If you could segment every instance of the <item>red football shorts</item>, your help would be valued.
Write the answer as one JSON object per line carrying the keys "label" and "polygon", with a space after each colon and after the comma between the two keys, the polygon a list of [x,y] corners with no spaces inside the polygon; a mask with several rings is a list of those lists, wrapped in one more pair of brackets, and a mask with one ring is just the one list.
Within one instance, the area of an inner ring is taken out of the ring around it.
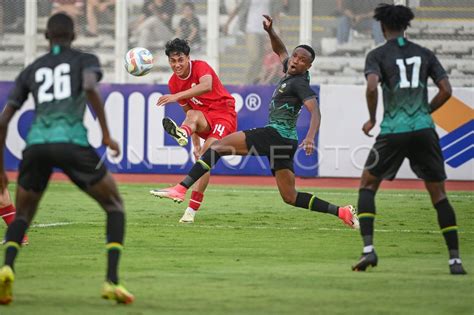
{"label": "red football shorts", "polygon": [[209,112],[202,112],[204,115],[210,127],[210,131],[206,132],[197,133],[198,136],[205,140],[210,137],[215,138],[219,140],[232,133],[236,132],[237,128],[237,117],[235,112],[221,111],[210,110]]}

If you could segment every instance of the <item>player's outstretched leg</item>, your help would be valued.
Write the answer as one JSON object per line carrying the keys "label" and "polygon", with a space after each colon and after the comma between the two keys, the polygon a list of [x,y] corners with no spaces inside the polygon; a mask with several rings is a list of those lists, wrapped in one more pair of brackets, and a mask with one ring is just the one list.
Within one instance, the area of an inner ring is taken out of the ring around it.
{"label": "player's outstretched leg", "polygon": [[162,121],[163,127],[166,132],[177,141],[177,143],[181,146],[186,146],[188,143],[188,138],[190,131],[180,127],[171,119],[167,117],[164,117]]}
{"label": "player's outstretched leg", "polygon": [[161,189],[156,189],[150,190],[150,194],[156,197],[170,199],[174,201],[175,202],[180,203],[184,201],[187,189],[188,188],[184,187],[180,184],[179,184],[172,187]]}
{"label": "player's outstretched leg", "polygon": [[212,149],[208,149],[203,155],[194,165],[191,169],[188,174],[183,181],[179,184],[172,187],[167,188],[163,189],[155,189],[150,191],[150,194],[157,197],[170,199],[174,201],[179,203],[184,201],[187,190],[197,181],[205,174],[210,171],[213,166],[217,163],[221,156],[218,152]]}
{"label": "player's outstretched leg", "polygon": [[287,203],[296,207],[304,208],[313,211],[331,214],[340,218],[344,224],[354,229],[359,229],[359,223],[355,209],[350,205],[342,207],[336,206],[316,197],[315,195],[303,192],[297,192],[295,188],[295,177],[293,171],[288,168],[275,170],[275,176],[280,194],[283,200]]}

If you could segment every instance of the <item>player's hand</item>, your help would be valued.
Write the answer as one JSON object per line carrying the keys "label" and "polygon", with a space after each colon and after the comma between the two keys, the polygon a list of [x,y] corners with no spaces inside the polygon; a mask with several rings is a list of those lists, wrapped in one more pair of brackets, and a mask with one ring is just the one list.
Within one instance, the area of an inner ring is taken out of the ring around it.
{"label": "player's hand", "polygon": [[120,148],[117,142],[110,138],[104,138],[102,143],[112,151],[112,156],[114,157],[118,157],[120,154]]}
{"label": "player's hand", "polygon": [[306,154],[307,155],[311,155],[314,151],[315,147],[314,140],[309,138],[305,138],[299,146],[299,147],[304,149]]}
{"label": "player's hand", "polygon": [[3,192],[6,188],[7,190],[8,184],[8,178],[5,171],[3,169],[0,173],[0,191]]}
{"label": "player's hand", "polygon": [[157,106],[161,106],[165,105],[169,103],[177,102],[177,98],[175,95],[171,94],[165,94],[158,99]]}
{"label": "player's hand", "polygon": [[369,137],[373,137],[373,135],[368,133],[374,128],[375,125],[375,121],[367,120],[369,121],[365,122],[362,128],[362,131]]}
{"label": "player's hand", "polygon": [[273,20],[272,19],[269,15],[264,15],[262,16],[266,19],[263,22],[263,27],[266,32],[270,32],[272,29]]}
{"label": "player's hand", "polygon": [[193,154],[196,161],[201,157],[201,152],[202,148],[200,144],[198,145],[193,145]]}

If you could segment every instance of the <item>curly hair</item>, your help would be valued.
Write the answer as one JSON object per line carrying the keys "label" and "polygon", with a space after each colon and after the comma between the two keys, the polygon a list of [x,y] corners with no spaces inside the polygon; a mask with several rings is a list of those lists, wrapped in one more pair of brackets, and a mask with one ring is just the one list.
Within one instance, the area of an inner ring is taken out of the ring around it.
{"label": "curly hair", "polygon": [[410,21],[414,18],[414,14],[411,9],[405,6],[401,5],[397,5],[382,3],[377,6],[375,10],[374,19],[381,22],[383,26],[390,30],[395,31],[402,31],[406,30],[409,25],[410,27]]}
{"label": "curly hair", "polygon": [[168,57],[172,54],[178,53],[182,53],[187,56],[189,55],[190,51],[190,47],[187,41],[183,39],[177,38],[174,39],[169,41],[168,41],[165,46],[165,53]]}

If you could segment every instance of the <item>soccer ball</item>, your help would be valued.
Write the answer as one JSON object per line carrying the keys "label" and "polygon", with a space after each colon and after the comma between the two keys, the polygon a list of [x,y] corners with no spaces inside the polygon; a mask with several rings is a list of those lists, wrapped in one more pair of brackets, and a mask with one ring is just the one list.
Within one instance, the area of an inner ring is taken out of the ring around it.
{"label": "soccer ball", "polygon": [[125,68],[127,72],[135,76],[141,76],[145,75],[149,73],[153,67],[153,56],[150,51],[145,48],[140,47],[136,47],[129,50],[125,56],[124,60],[125,62]]}

